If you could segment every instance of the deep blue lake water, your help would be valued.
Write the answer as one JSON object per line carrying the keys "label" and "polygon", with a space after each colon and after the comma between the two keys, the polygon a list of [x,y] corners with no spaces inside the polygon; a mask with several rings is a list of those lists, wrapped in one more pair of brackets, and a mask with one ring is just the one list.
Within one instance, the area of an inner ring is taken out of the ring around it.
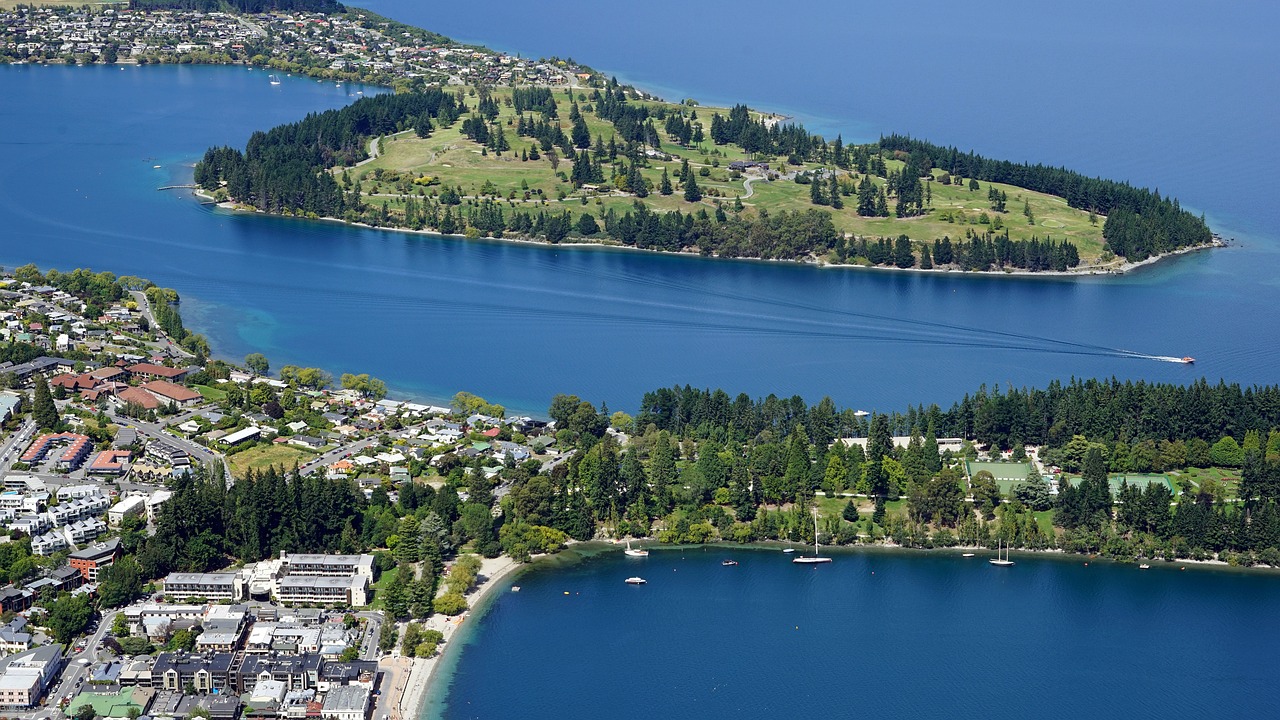
{"label": "deep blue lake water", "polygon": [[[372,372],[400,393],[443,399],[464,388],[522,411],[543,412],[553,393],[570,392],[623,409],[635,408],[643,391],[676,383],[816,398],[828,393],[842,405],[885,410],[919,402],[950,402],[984,382],[1042,385],[1055,378],[1113,375],[1182,382],[1204,375],[1245,383],[1272,383],[1280,296],[1273,270],[1278,248],[1274,232],[1223,232],[1240,238],[1240,247],[1176,260],[1122,279],[1021,280],[830,270],[765,263],[715,261],[612,250],[551,248],[455,240],[217,212],[161,185],[189,180],[190,166],[210,143],[242,144],[251,131],[354,100],[356,90],[294,77],[272,87],[260,70],[179,67],[114,68],[0,67],[0,126],[6,169],[0,176],[0,210],[5,217],[0,263],[69,268],[85,265],[143,276],[183,291],[188,324],[207,334],[220,355],[236,359],[261,350],[274,364],[318,365],[335,372]],[[1272,209],[1255,174],[1237,172],[1239,164],[1276,151],[1262,134],[1236,144],[1211,144],[1221,156],[1211,186],[1224,185],[1255,199],[1253,222],[1263,226]],[[1199,358],[1193,368],[1120,356],[1113,349]],[[1046,144],[1070,156],[1075,145],[1046,137]],[[1251,101],[1238,106],[1238,114],[1256,112]],[[1176,154],[1160,170],[1180,167]]]}
{"label": "deep blue lake water", "polygon": [[[656,550],[645,560],[627,559],[619,551],[582,563],[532,569],[512,580],[521,592],[503,591],[468,634],[464,651],[449,656],[422,718],[455,720],[509,717],[575,719],[679,717],[722,718],[1064,718],[1274,717],[1272,700],[1259,690],[1274,676],[1280,631],[1262,619],[1280,609],[1280,585],[1274,576],[1158,564],[1150,570],[1083,559],[1015,556],[1015,568],[994,568],[982,557],[962,559],[958,550],[925,554],[881,551],[835,552],[831,565],[799,567],[777,550]],[[622,582],[631,575],[644,576],[649,584],[635,588]],[[740,560],[737,567],[720,567],[725,556]]]}

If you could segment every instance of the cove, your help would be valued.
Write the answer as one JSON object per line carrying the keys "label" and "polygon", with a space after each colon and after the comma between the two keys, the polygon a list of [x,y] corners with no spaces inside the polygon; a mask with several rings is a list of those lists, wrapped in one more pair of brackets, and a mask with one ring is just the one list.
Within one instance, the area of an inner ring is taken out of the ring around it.
{"label": "cove", "polygon": [[[1270,700],[1257,691],[1275,669],[1272,651],[1280,632],[1258,620],[1280,609],[1280,588],[1271,574],[1157,564],[1150,570],[1086,558],[1015,555],[1016,567],[995,569],[980,556],[966,559],[957,551],[834,550],[831,565],[798,567],[775,549],[654,549],[645,560],[628,559],[616,551],[578,562],[557,560],[552,567],[534,567],[513,580],[521,592],[497,590],[498,596],[476,623],[434,680],[423,720],[504,717],[552,718],[645,717],[760,718],[773,717],[986,717],[993,718],[1258,717],[1270,714]],[[649,583],[630,587],[622,580],[638,573]],[[722,568],[721,558],[735,558],[741,565]]]}

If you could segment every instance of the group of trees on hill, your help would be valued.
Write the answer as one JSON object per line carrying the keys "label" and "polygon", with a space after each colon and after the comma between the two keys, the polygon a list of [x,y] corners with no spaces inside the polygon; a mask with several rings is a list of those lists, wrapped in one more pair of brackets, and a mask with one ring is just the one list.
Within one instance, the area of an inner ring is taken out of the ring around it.
{"label": "group of trees on hill", "polygon": [[452,94],[433,88],[421,93],[387,94],[364,98],[344,108],[311,114],[300,121],[279,126],[267,132],[255,132],[250,138],[244,152],[228,147],[210,148],[195,168],[194,181],[206,190],[217,191],[224,181],[230,198],[270,212],[309,213],[318,216],[341,217],[347,209],[360,206],[359,196],[349,196],[328,171],[329,167],[350,165],[367,157],[367,145],[371,138],[413,127],[424,115],[430,118],[456,118],[461,112],[457,98]]}
{"label": "group of trees on hill", "polygon": [[1065,198],[1070,206],[1108,216],[1103,235],[1113,253],[1131,260],[1142,260],[1152,255],[1211,242],[1212,234],[1204,220],[1182,209],[1176,199],[1162,198],[1158,191],[1153,191],[1114,181],[1087,177],[1074,171],[1037,164],[993,160],[971,152],[963,153],[952,147],[946,147],[900,135],[880,137],[879,147],[884,150],[902,152],[915,159],[921,169],[939,168],[955,176],[1012,185]]}

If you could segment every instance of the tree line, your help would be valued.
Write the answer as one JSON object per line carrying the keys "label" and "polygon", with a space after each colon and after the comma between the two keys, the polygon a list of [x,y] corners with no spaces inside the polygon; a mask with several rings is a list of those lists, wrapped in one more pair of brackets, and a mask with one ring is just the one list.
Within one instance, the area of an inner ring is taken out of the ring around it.
{"label": "tree line", "polygon": [[316,216],[341,217],[347,209],[361,206],[358,194],[350,197],[328,171],[329,167],[350,165],[366,158],[368,141],[372,138],[413,127],[421,116],[454,118],[461,114],[460,102],[454,95],[433,87],[421,93],[389,94],[363,98],[344,108],[309,114],[304,120],[282,125],[266,132],[254,132],[243,152],[229,147],[210,148],[195,168],[193,180],[205,190],[216,191],[225,183],[230,198],[266,211],[281,213],[308,213]]}
{"label": "tree line", "polygon": [[1182,209],[1176,199],[1163,198],[1158,192],[1114,181],[1088,177],[1061,167],[993,160],[971,152],[963,153],[952,147],[944,147],[925,141],[895,134],[879,138],[879,148],[904,153],[926,168],[940,168],[955,176],[1012,185],[1065,198],[1070,206],[1108,216],[1102,233],[1113,254],[1137,261],[1156,254],[1211,242],[1212,234],[1204,220]]}

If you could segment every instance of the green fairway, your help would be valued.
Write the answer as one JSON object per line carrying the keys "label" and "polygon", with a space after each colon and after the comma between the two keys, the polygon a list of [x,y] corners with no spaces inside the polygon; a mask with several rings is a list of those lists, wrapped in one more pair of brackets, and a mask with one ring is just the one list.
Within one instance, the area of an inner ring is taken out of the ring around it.
{"label": "green fairway", "polygon": [[[907,218],[858,216],[855,196],[845,196],[842,210],[810,202],[810,187],[784,176],[773,181],[728,170],[729,162],[755,159],[784,174],[828,167],[816,163],[790,164],[782,157],[750,156],[735,145],[716,146],[708,139],[685,148],[668,136],[661,121],[656,120],[663,156],[650,156],[640,172],[654,189],[643,200],[615,188],[611,175],[620,164],[603,160],[604,182],[578,189],[570,181],[574,161],[558,149],[540,150],[538,159],[528,159],[538,140],[517,135],[518,121],[508,88],[490,91],[500,110],[496,122],[511,148],[500,155],[463,136],[461,120],[420,139],[412,129],[380,139],[378,156],[355,168],[333,169],[344,184],[358,182],[369,206],[385,206],[391,223],[404,216],[405,198],[436,198],[447,188],[459,188],[463,204],[486,198],[498,201],[507,212],[568,211],[575,217],[587,212],[600,220],[610,209],[621,215],[641,201],[654,211],[714,212],[718,201],[729,211],[738,200],[747,214],[818,209],[831,213],[836,229],[854,236],[871,238],[907,236],[917,243],[930,243],[945,236],[957,241],[970,233],[1008,233],[1010,240],[1047,239],[1072,241],[1086,263],[1102,255],[1101,219],[1067,206],[1065,199],[1003,184],[983,183],[974,191],[966,183],[953,185],[942,171],[935,169],[927,184],[930,200],[923,215]],[[587,95],[575,95],[594,145],[598,137],[606,148],[616,129],[595,114]],[[683,161],[689,162],[703,196],[700,202],[685,202],[678,176]],[[571,103],[563,91],[554,93],[559,124],[568,133]],[[1007,194],[1007,213],[991,210],[987,194],[992,187]],[[728,114],[724,108],[697,107],[697,121],[708,129],[713,113]],[[660,113],[691,110],[675,104],[648,101],[641,103]],[[664,169],[673,183],[673,193],[664,197],[659,190]],[[906,163],[890,155],[884,164],[890,173],[901,171]],[[838,171],[842,182],[861,182],[857,171]],[[868,175],[877,187],[885,186],[885,179]],[[478,97],[468,94],[465,101],[474,109]],[[525,118],[542,119],[538,113],[526,113]],[[752,179],[750,195],[743,180]]]}

